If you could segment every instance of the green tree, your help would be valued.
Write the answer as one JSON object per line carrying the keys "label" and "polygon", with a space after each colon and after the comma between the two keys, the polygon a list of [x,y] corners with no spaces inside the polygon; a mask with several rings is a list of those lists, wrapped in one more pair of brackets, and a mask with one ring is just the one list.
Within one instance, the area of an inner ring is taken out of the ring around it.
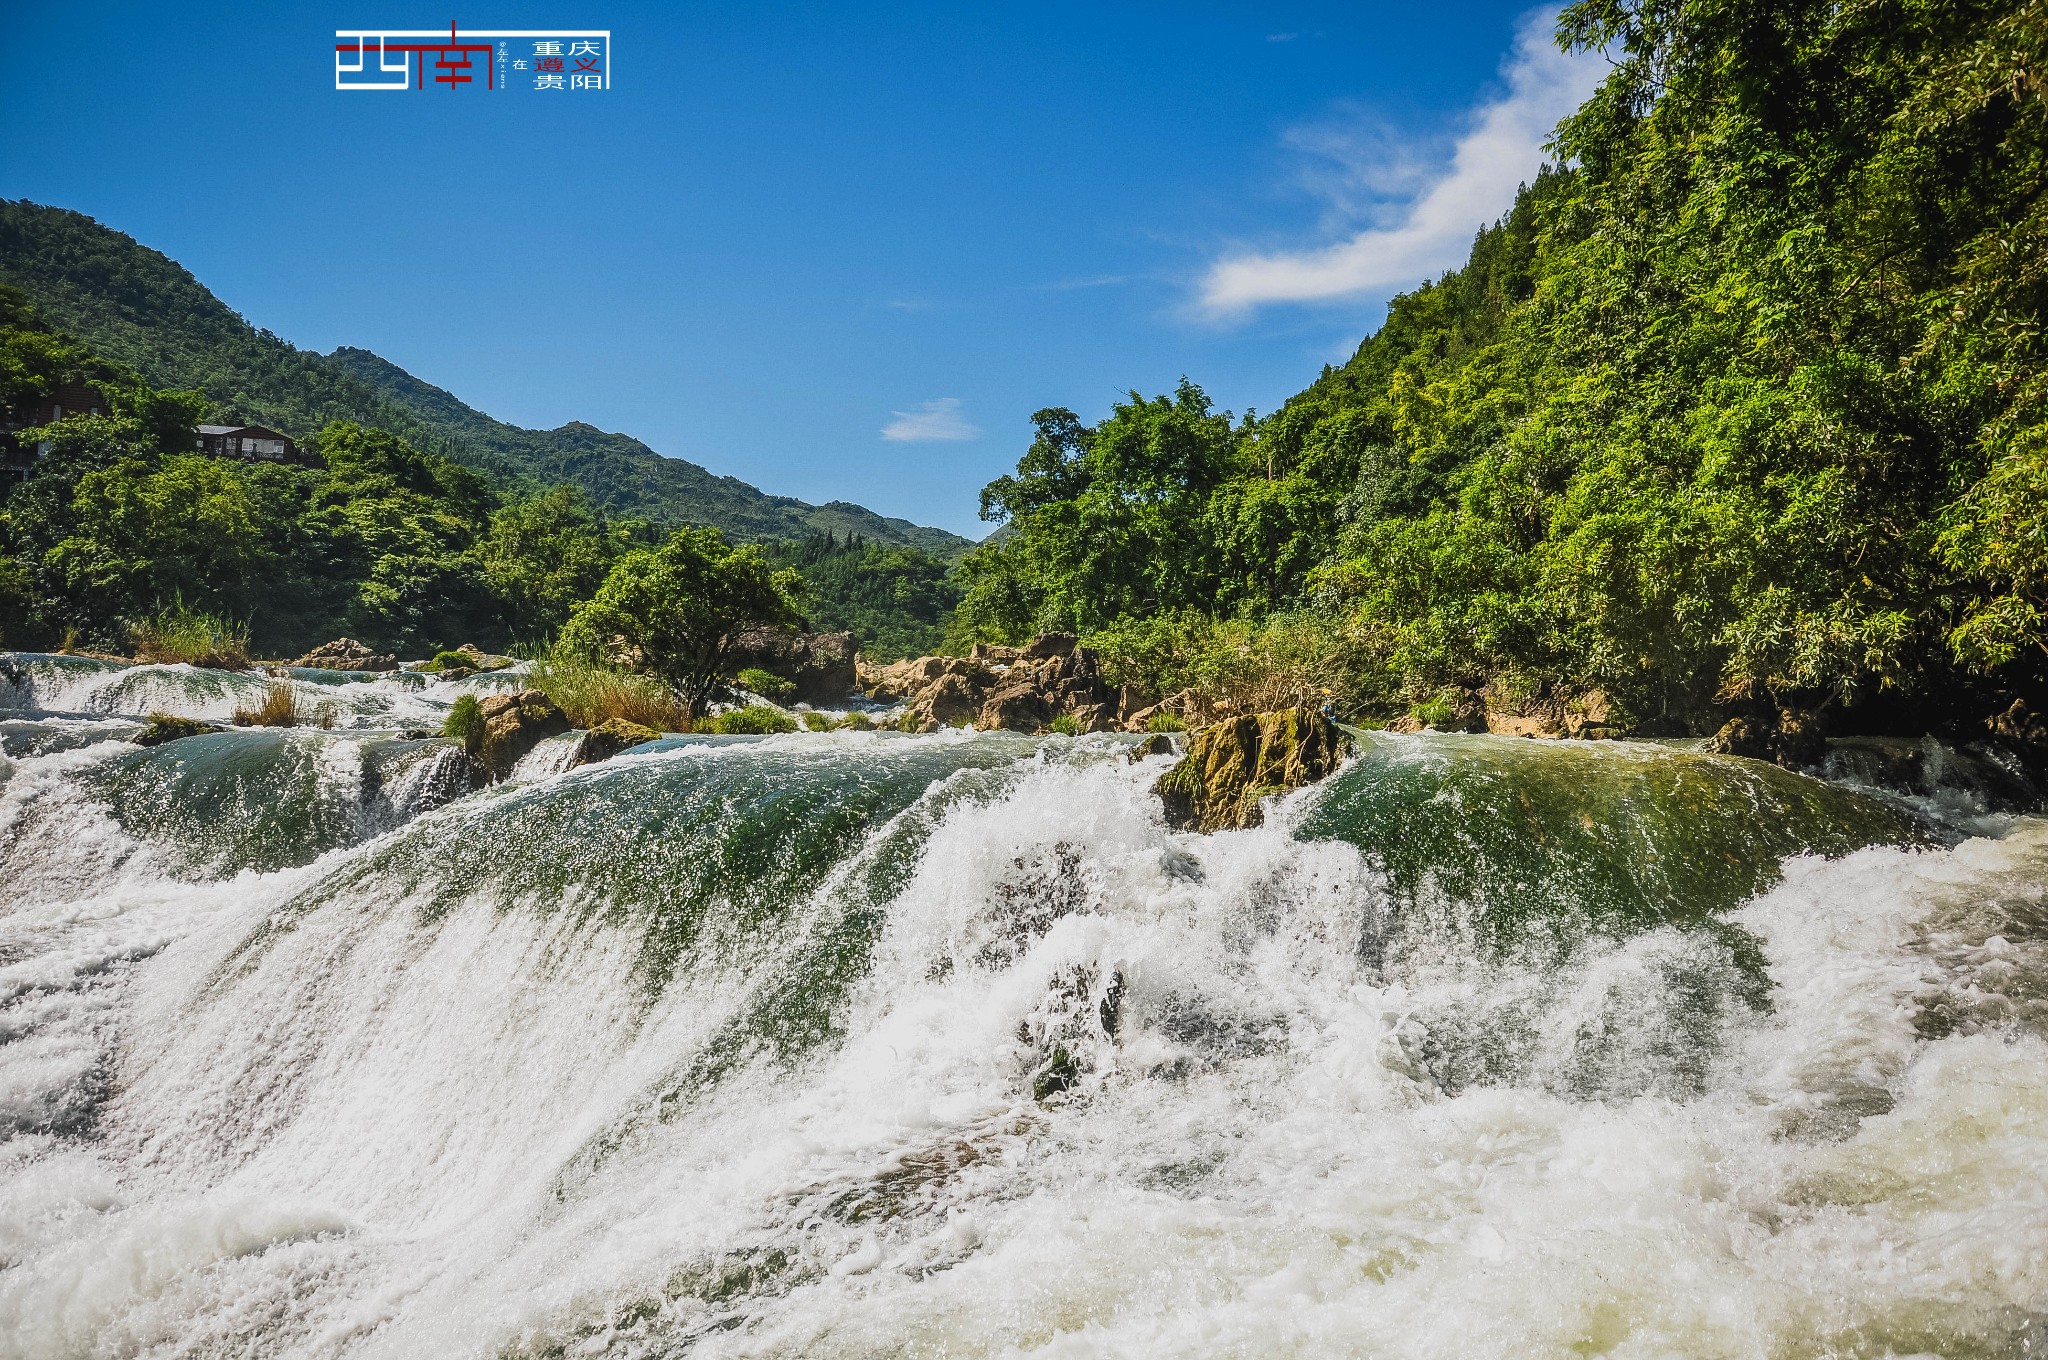
{"label": "green tree", "polygon": [[565,624],[576,605],[594,595],[624,548],[592,511],[579,488],[561,485],[540,494],[510,501],[495,512],[479,548],[484,568],[514,636],[534,638],[551,637]]}
{"label": "green tree", "polygon": [[593,598],[578,608],[563,631],[561,642],[568,651],[594,661],[610,661],[620,650],[636,649],[646,668],[673,684],[693,717],[723,677],[740,634],[751,627],[799,621],[801,580],[795,570],[774,568],[758,544],[734,548],[713,528],[684,528],[659,549],[631,552],[616,564]]}

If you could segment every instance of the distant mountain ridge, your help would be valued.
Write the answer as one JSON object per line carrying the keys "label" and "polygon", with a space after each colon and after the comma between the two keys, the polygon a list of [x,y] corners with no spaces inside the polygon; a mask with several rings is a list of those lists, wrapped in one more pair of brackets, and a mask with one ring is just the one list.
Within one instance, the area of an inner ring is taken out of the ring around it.
{"label": "distant mountain ridge", "polygon": [[800,538],[820,530],[916,547],[950,559],[972,545],[968,539],[842,501],[818,505],[766,493],[745,482],[656,452],[638,439],[575,421],[551,431],[524,429],[495,419],[367,350],[343,346],[327,356],[307,351],[248,323],[174,260],[78,212],[0,198],[0,281],[20,289],[50,325],[69,332],[102,354],[132,367],[155,386],[203,390],[227,419],[265,423],[304,439],[335,418],[376,424],[463,462],[507,477],[576,484],[609,513],[714,525],[739,539]]}

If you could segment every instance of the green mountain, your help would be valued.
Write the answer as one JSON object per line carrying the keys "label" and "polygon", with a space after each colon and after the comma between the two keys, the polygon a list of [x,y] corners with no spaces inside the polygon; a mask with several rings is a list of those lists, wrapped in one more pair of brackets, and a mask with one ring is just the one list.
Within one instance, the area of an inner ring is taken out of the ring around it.
{"label": "green mountain", "polygon": [[950,560],[972,545],[957,535],[837,501],[820,506],[769,494],[681,459],[662,456],[637,439],[575,421],[551,431],[523,429],[494,419],[370,352],[344,346],[328,356],[303,350],[245,321],[174,260],[78,212],[22,201],[0,200],[0,281],[20,289],[48,323],[76,336],[98,353],[133,367],[153,386],[202,390],[223,419],[267,423],[304,441],[331,420],[352,420],[389,429],[430,450],[507,478],[574,483],[611,514],[714,525],[739,539],[800,539],[823,533],[921,549]]}

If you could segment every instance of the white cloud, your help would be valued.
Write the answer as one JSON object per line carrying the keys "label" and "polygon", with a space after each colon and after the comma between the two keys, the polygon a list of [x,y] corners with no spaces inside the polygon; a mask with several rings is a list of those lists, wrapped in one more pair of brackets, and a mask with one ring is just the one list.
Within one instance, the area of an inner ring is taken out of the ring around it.
{"label": "white cloud", "polygon": [[886,440],[901,442],[961,441],[976,439],[981,433],[980,428],[966,421],[962,415],[960,399],[948,397],[923,402],[915,412],[893,411],[894,419],[882,428],[881,435]]}
{"label": "white cloud", "polygon": [[1555,13],[1545,10],[1524,19],[1502,73],[1508,91],[1501,97],[1473,110],[1467,130],[1457,139],[1449,165],[1415,183],[1415,155],[1399,147],[1340,146],[1327,134],[1297,131],[1289,141],[1337,161],[1342,182],[1317,186],[1323,196],[1356,221],[1361,200],[1380,196],[1406,179],[1412,185],[1406,201],[1338,243],[1314,249],[1238,255],[1213,263],[1200,285],[1200,304],[1209,314],[1223,317],[1275,302],[1313,302],[1388,293],[1417,284],[1463,262],[1475,232],[1507,209],[1517,185],[1532,178],[1545,158],[1543,146],[1555,124],[1589,95],[1608,68],[1599,53],[1561,53],[1551,40]]}

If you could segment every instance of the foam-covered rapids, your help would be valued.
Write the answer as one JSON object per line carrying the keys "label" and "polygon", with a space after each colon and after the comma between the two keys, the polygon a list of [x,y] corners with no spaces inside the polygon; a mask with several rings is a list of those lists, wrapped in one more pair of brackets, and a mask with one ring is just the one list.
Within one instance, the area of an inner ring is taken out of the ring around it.
{"label": "foam-covered rapids", "polygon": [[2027,1355],[2048,1344],[2048,872],[2048,822],[2029,817],[1938,821],[1929,806],[1657,745],[1374,737],[1332,782],[1285,798],[1260,829],[1201,837],[1167,831],[1148,788],[1166,760],[1128,761],[1122,739],[865,733],[673,740],[567,774],[539,751],[514,781],[477,795],[405,800],[436,743],[349,732],[229,733],[140,752],[120,741],[22,743],[0,792],[0,1353],[23,1356],[1710,1355]]}

